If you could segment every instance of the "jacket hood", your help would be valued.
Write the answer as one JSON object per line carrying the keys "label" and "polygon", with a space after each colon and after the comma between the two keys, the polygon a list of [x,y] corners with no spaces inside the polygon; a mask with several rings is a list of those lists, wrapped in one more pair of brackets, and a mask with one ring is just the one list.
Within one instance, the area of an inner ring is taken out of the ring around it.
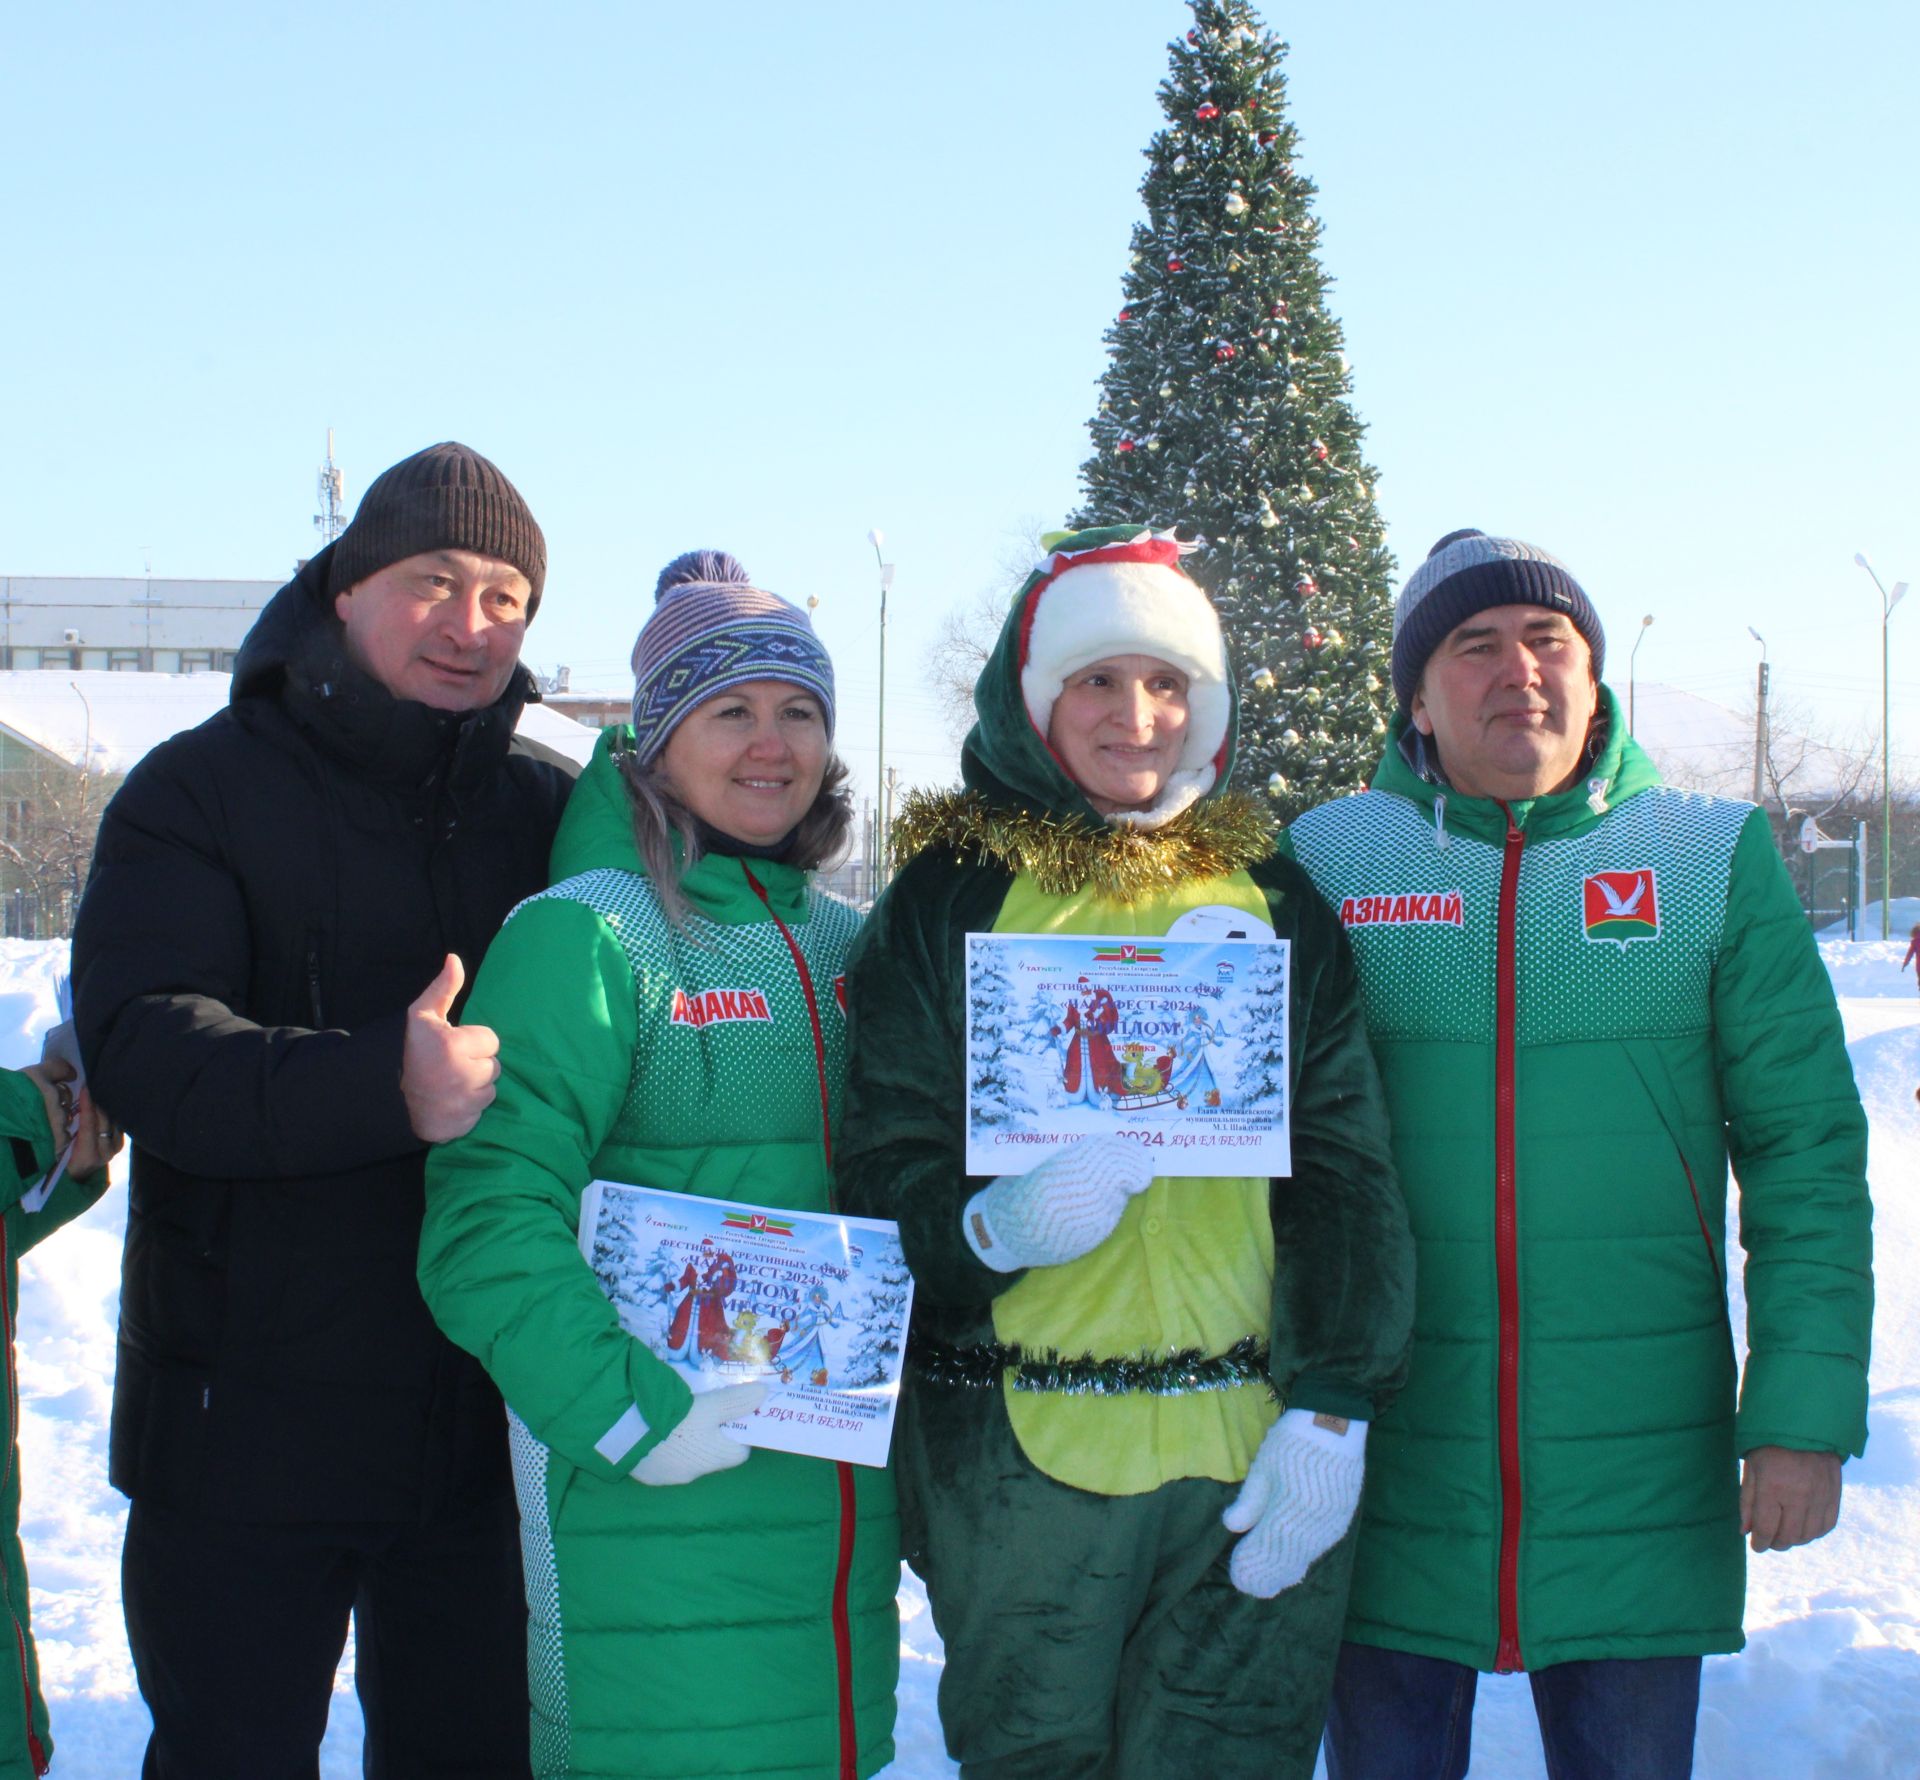
{"label": "jacket hood", "polygon": [[525,705],[539,700],[538,685],[526,667],[517,665],[500,697],[479,711],[444,711],[395,696],[350,659],[326,589],[335,546],[330,544],[312,558],[268,601],[237,652],[229,694],[232,705],[253,698],[277,699],[342,757],[363,770],[404,780],[419,776],[451,751],[478,759],[506,752]]}
{"label": "jacket hood", "polygon": [[282,682],[290,662],[311,652],[317,639],[330,628],[337,643],[341,630],[325,595],[335,545],[329,544],[299,568],[293,578],[271,598],[245,636],[236,657],[230,689],[230,702],[274,693]]}
{"label": "jacket hood", "polygon": [[[1106,823],[1070,776],[1031,717],[1022,680],[1029,663],[1029,643],[1038,602],[1050,584],[1060,554],[1127,544],[1143,536],[1139,526],[1112,526],[1078,531],[1053,540],[1047,560],[1023,583],[1010,608],[994,648],[976,684],[974,697],[977,719],[962,747],[962,775],[966,786],[993,804],[1056,817],[1079,817],[1099,826]],[[1238,692],[1229,673],[1224,684],[1223,736],[1212,762],[1212,777],[1200,797],[1218,796],[1230,774],[1237,734]]]}
{"label": "jacket hood", "polygon": [[[1617,696],[1603,683],[1596,727],[1599,742],[1583,772],[1570,789],[1511,805],[1514,821],[1533,841],[1575,833],[1598,822],[1608,809],[1660,781],[1659,769],[1626,731]],[[1397,712],[1391,722],[1386,748],[1372,780],[1372,788],[1402,796],[1428,810],[1442,846],[1449,828],[1495,844],[1506,834],[1507,818],[1499,801],[1460,794],[1447,783],[1441,763],[1421,743],[1405,712]]]}
{"label": "jacket hood", "polygon": [[[616,870],[648,875],[634,835],[632,809],[617,756],[635,747],[630,725],[616,725],[603,730],[568,802],[550,857],[553,883],[593,870]],[[805,919],[808,874],[791,864],[759,859],[744,862],[728,854],[706,853],[681,877],[680,886],[690,905],[708,918],[731,924],[763,919],[768,905],[786,921]],[[761,904],[747,880],[747,868],[768,894],[769,904]]]}

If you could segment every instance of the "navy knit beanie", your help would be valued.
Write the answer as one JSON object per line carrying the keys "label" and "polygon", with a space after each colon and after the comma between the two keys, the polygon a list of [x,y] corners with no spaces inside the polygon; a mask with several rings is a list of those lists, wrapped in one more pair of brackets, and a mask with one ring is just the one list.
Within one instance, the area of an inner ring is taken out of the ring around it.
{"label": "navy knit beanie", "polygon": [[656,757],[680,723],[702,703],[735,686],[755,680],[777,680],[799,685],[821,700],[829,740],[835,724],[833,664],[804,612],[771,592],[754,587],[745,566],[725,551],[689,551],[671,561],[657,578],[655,610],[638,636],[631,659],[635,677],[632,711],[636,753],[642,765]]}
{"label": "navy knit beanie", "polygon": [[1438,541],[1405,585],[1395,605],[1392,656],[1393,687],[1401,710],[1409,710],[1426,664],[1434,649],[1454,628],[1476,614],[1503,605],[1531,605],[1563,613],[1589,645],[1596,682],[1603,674],[1605,641],[1602,626],[1591,601],[1563,563],[1545,551],[1519,540],[1493,537],[1472,528],[1452,532]]}
{"label": "navy knit beanie", "polygon": [[522,497],[500,470],[482,455],[457,442],[444,442],[424,449],[385,470],[366,487],[352,522],[335,543],[329,574],[329,593],[342,593],[396,561],[436,550],[459,549],[508,563],[529,581],[528,618],[535,614],[542,594],[546,562],[544,536]]}

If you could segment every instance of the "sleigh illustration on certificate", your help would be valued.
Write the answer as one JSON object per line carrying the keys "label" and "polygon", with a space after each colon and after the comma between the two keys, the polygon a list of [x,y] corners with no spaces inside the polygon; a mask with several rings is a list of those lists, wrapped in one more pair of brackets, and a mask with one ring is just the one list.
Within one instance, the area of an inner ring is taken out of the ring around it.
{"label": "sleigh illustration on certificate", "polygon": [[1118,1132],[1149,1146],[1156,1173],[1165,1176],[1288,1175],[1291,1167],[1288,1116],[1288,943],[1272,939],[1000,934],[967,935],[967,1053],[966,1168],[971,1175],[1020,1174],[1082,1136]]}
{"label": "sleigh illustration on certificate", "polygon": [[894,1223],[782,1210],[597,1180],[582,1195],[580,1246],[625,1328],[680,1374],[696,1392],[736,1383],[764,1382],[769,1394],[754,1416],[728,1426],[746,1445],[877,1466],[887,1461],[913,1289]]}

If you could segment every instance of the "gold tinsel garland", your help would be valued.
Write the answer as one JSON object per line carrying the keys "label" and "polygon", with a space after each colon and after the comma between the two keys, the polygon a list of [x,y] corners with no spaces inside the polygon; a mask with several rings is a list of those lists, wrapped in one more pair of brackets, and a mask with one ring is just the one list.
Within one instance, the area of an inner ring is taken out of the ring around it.
{"label": "gold tinsel garland", "polygon": [[1059,818],[1000,808],[973,791],[914,792],[908,794],[892,832],[894,858],[899,865],[933,845],[1030,875],[1046,895],[1069,895],[1089,885],[1127,904],[1184,881],[1220,875],[1252,865],[1272,853],[1275,830],[1270,816],[1253,800],[1231,792],[1197,804],[1160,829],[1094,824],[1079,816]]}

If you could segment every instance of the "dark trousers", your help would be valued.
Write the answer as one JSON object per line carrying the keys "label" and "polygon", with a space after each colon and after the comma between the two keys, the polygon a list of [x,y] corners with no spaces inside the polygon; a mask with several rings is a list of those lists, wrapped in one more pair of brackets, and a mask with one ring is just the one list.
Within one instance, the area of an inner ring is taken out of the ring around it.
{"label": "dark trousers", "polygon": [[[1695,1657],[1569,1661],[1529,1672],[1549,1780],[1686,1780],[1691,1774],[1702,1659]],[[1461,1780],[1468,1770],[1477,1671],[1453,1662],[1348,1642],[1341,1648],[1327,1720],[1325,1749],[1329,1780]]]}
{"label": "dark trousers", "polygon": [[529,1775],[525,1613],[516,1517],[510,1500],[463,1518],[432,1523],[232,1524],[133,1503],[121,1567],[125,1613],[139,1687],[154,1720],[142,1780],[317,1780],[319,1750],[350,1615],[356,1636],[356,1684],[365,1722],[363,1772],[368,1780],[526,1780]]}

